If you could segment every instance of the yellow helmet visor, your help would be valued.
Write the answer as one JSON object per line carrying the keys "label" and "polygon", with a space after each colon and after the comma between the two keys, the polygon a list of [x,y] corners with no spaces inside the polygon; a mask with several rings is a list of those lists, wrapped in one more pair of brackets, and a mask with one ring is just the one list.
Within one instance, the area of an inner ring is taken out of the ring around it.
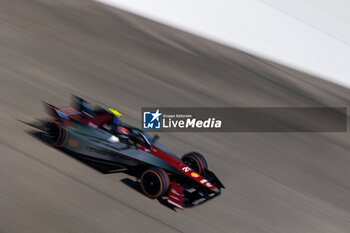
{"label": "yellow helmet visor", "polygon": [[117,117],[118,117],[118,118],[122,116],[123,115],[116,110],[112,108],[108,108],[109,111]]}

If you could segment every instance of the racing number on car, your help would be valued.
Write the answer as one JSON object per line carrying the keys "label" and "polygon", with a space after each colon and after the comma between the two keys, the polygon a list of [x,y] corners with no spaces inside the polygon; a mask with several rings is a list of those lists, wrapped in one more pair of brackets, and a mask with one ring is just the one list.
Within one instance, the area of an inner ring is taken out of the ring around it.
{"label": "racing number on car", "polygon": [[182,170],[184,170],[186,172],[190,171],[192,169],[190,168],[186,166],[187,167],[183,167]]}

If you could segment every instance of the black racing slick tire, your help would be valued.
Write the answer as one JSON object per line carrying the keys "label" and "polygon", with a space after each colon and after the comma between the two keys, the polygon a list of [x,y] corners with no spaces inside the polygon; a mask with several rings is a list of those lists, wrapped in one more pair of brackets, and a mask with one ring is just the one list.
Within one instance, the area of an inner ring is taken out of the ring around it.
{"label": "black racing slick tire", "polygon": [[163,195],[168,189],[170,184],[170,180],[167,174],[163,169],[159,168],[152,168],[147,170],[142,174],[140,182],[141,188],[144,194],[150,198],[157,198]]}
{"label": "black racing slick tire", "polygon": [[204,175],[206,170],[208,169],[207,161],[206,160],[200,153],[196,152],[192,152],[187,154],[182,157],[182,161],[191,168],[201,175]]}
{"label": "black racing slick tire", "polygon": [[46,138],[48,143],[53,146],[56,147],[60,147],[65,143],[66,135],[67,134],[63,124],[57,121],[53,120],[48,122],[45,127]]}

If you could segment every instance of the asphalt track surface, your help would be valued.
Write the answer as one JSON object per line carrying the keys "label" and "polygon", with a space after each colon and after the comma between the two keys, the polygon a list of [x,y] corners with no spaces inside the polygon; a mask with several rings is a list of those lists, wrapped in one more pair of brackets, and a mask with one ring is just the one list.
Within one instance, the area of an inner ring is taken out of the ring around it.
{"label": "asphalt track surface", "polygon": [[28,124],[47,117],[40,102],[45,101],[57,105],[68,105],[71,92],[77,94],[96,104],[114,107],[124,114],[122,118],[125,122],[139,126],[141,107],[153,106],[174,107],[279,107],[326,106],[349,107],[350,90],[248,54],[92,1],[29,1],[5,0],[0,3],[0,208],[0,233],[25,232],[85,232],[234,232],[299,233],[303,232],[324,233],[350,233],[350,133],[161,133],[161,142],[180,155],[190,151],[199,151],[206,156],[210,169],[214,171],[226,186],[221,196],[200,206],[182,211],[173,211],[155,200],[148,199],[138,191],[136,186],[131,185],[134,178],[125,174],[103,174],[64,153],[48,146],[34,135],[35,129]]}

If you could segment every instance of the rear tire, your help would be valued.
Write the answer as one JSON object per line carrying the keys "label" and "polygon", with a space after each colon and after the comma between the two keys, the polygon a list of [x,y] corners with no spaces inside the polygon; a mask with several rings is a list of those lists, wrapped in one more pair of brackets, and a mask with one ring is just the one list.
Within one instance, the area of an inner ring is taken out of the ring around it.
{"label": "rear tire", "polygon": [[157,198],[161,196],[168,190],[170,183],[170,182],[169,178],[167,174],[163,169],[159,168],[152,168],[147,170],[142,174],[140,182],[141,188],[144,194],[150,198]]}
{"label": "rear tire", "polygon": [[195,152],[192,152],[187,154],[182,157],[182,161],[191,168],[201,175],[204,175],[206,170],[208,169],[208,166],[205,158],[199,153]]}
{"label": "rear tire", "polygon": [[66,137],[66,131],[62,123],[53,120],[53,121],[48,122],[45,127],[46,136],[47,142],[51,145],[56,147],[60,147],[64,144]]}

